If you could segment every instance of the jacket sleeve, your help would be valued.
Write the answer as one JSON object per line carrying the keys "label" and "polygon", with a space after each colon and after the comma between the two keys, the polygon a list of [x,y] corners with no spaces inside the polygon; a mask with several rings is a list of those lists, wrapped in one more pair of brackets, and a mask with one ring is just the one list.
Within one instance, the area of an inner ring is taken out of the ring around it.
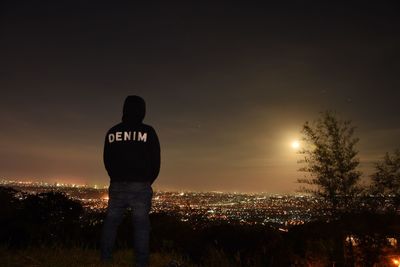
{"label": "jacket sleeve", "polygon": [[104,145],[103,156],[103,162],[106,170],[109,175],[110,175],[111,171],[111,160],[112,160],[110,156],[110,145],[107,138],[108,138],[108,131],[105,137]]}
{"label": "jacket sleeve", "polygon": [[154,181],[155,181],[159,174],[160,170],[161,161],[160,156],[160,145],[158,137],[154,129],[151,129],[153,139],[152,137],[149,148],[149,154],[150,174],[150,179],[152,185]]}

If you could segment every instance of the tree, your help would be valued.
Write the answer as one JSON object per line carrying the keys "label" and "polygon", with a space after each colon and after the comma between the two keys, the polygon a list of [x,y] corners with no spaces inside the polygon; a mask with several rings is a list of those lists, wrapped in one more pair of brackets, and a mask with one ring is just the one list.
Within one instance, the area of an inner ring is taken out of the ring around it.
{"label": "tree", "polygon": [[304,158],[298,162],[304,165],[299,171],[305,172],[304,178],[297,181],[308,186],[302,186],[301,191],[311,193],[324,199],[330,207],[332,213],[335,214],[339,211],[347,211],[351,206],[351,202],[359,190],[357,185],[361,175],[357,168],[359,164],[357,157],[358,152],[355,147],[359,139],[354,136],[355,127],[352,126],[350,121],[340,120],[335,113],[328,111],[321,114],[321,116],[314,123],[305,122],[302,131],[304,147],[299,152]]}
{"label": "tree", "polygon": [[79,201],[70,198],[64,193],[51,191],[49,192],[29,195],[22,201],[23,207],[21,220],[25,229],[29,236],[28,237],[32,244],[38,243],[43,244],[60,244],[79,240],[81,224],[81,216],[83,213],[83,207]]}
{"label": "tree", "polygon": [[19,212],[21,206],[19,200],[16,196],[19,192],[10,187],[4,187],[0,186],[0,204],[1,202],[0,209],[0,244],[4,244],[15,241],[15,236],[13,234],[15,227],[15,221],[18,215],[18,210]]}
{"label": "tree", "polygon": [[373,193],[377,194],[388,195],[392,196],[394,210],[398,210],[400,207],[400,149],[396,149],[392,154],[387,152],[384,157],[381,161],[375,164],[375,173],[371,175],[372,181],[371,185]]}

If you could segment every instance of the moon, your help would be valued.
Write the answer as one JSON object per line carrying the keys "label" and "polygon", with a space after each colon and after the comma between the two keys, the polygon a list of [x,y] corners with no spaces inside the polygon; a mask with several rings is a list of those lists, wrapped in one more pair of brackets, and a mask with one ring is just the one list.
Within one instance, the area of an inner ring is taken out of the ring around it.
{"label": "moon", "polygon": [[293,140],[295,141],[292,141],[291,145],[292,149],[297,150],[300,148],[300,142],[297,140]]}

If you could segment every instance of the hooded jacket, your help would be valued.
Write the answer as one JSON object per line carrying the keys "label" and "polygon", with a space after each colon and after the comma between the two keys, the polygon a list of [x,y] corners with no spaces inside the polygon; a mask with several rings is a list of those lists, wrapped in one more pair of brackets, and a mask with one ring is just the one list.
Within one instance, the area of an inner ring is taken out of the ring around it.
{"label": "hooded jacket", "polygon": [[105,140],[103,158],[105,167],[109,175],[111,182],[116,181],[149,182],[152,184],[158,176],[160,168],[160,146],[157,134],[152,127],[143,123],[146,111],[145,101],[140,96],[128,96],[125,100],[123,110],[122,122],[114,126],[107,132]]}

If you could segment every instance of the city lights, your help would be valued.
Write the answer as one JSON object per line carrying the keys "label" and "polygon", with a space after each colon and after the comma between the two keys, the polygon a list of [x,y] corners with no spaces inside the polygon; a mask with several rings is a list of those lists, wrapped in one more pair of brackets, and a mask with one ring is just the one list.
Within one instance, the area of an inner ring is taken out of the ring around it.
{"label": "city lights", "polygon": [[[169,213],[179,217],[183,221],[188,221],[194,224],[202,224],[213,221],[225,221],[229,223],[252,224],[259,224],[263,225],[270,224],[284,229],[310,221],[313,217],[324,212],[320,207],[320,203],[314,198],[301,195],[270,195],[261,193],[255,194],[214,192],[174,191],[155,191],[154,193],[151,213]],[[108,192],[107,188],[71,185],[60,183],[47,184],[39,182],[26,182],[22,183],[13,181],[6,181],[2,180],[0,184],[11,186],[16,189],[22,191],[32,194],[42,193],[51,191],[62,192],[74,199],[79,200],[84,208],[89,211],[102,211],[107,207],[108,197]],[[312,208],[317,205],[319,208]]]}

